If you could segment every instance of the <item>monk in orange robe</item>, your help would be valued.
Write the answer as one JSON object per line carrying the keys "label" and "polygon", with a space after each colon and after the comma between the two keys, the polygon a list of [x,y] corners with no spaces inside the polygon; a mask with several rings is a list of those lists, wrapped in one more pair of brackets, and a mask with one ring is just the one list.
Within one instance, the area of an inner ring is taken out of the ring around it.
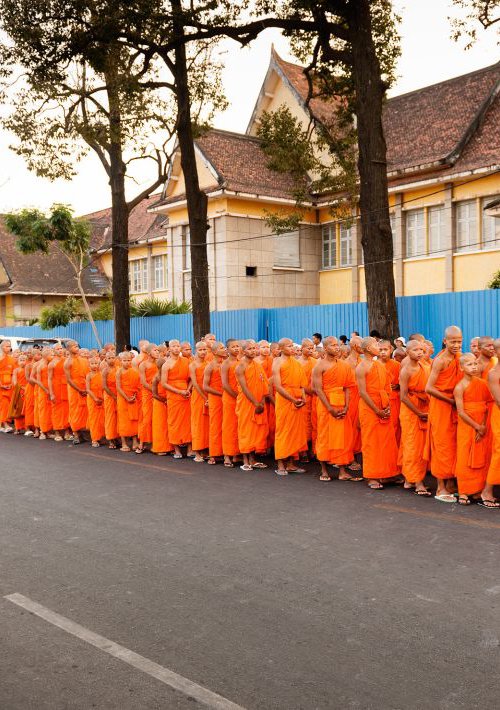
{"label": "monk in orange robe", "polygon": [[175,450],[174,458],[182,458],[181,447],[187,446],[187,455],[192,456],[191,441],[191,428],[190,405],[191,390],[192,386],[189,373],[189,361],[180,355],[180,344],[178,340],[171,340],[169,344],[170,356],[162,366],[161,383],[167,393],[168,423],[169,439]]}
{"label": "monk in orange robe", "polygon": [[[120,366],[116,374],[117,400],[117,410],[118,432],[122,442],[121,451],[129,452],[138,448],[139,407],[140,377],[137,369],[132,366],[132,354],[129,352],[120,353]],[[128,444],[128,439],[132,439],[132,448]]]}
{"label": "monk in orange robe", "polygon": [[50,393],[48,385],[48,368],[52,358],[51,348],[46,347],[42,349],[42,358],[37,368],[37,372],[36,376],[38,387],[38,396],[40,440],[45,440],[53,428],[52,421],[52,411],[50,397]]}
{"label": "monk in orange robe", "polygon": [[69,428],[68,395],[68,388],[64,368],[65,356],[63,346],[58,342],[52,349],[53,357],[48,366],[48,381],[49,397],[51,404],[51,410],[52,426],[55,433],[54,440],[58,442],[71,439]]}
{"label": "monk in orange robe", "polygon": [[0,431],[7,433],[12,432],[13,428],[7,418],[8,413],[13,392],[12,379],[14,369],[16,365],[15,360],[11,354],[11,346],[10,341],[5,340],[0,343]]}
{"label": "monk in orange robe", "polygon": [[229,339],[226,343],[226,347],[228,354],[228,358],[221,364],[221,379],[223,388],[222,403],[223,408],[222,419],[222,448],[224,456],[224,465],[227,467],[233,467],[236,459],[240,453],[238,439],[238,419],[236,413],[236,405],[238,393],[238,387],[235,372],[241,352],[241,348],[239,342],[234,339]]}
{"label": "monk in orange robe", "polygon": [[426,339],[425,341],[424,339],[425,350],[426,350],[424,358],[424,363],[426,363],[430,366],[432,365],[434,350],[434,345],[431,341]]}
{"label": "monk in orange robe", "polygon": [[[351,420],[353,437],[352,448],[355,456],[361,453],[362,446],[361,433],[361,429],[359,419],[359,407],[360,397],[355,374],[356,369],[361,360],[361,348],[362,338],[356,335],[351,336],[349,347],[350,351],[345,361],[350,366],[353,373],[353,377],[354,383],[351,390],[349,402],[348,416]],[[361,464],[357,461],[353,461],[353,463],[348,467],[350,471],[356,472],[361,471]]]}
{"label": "monk in orange robe", "polygon": [[493,487],[500,485],[500,338],[494,341],[495,352],[498,362],[494,368],[489,371],[488,378],[488,385],[494,401],[491,414],[491,434],[492,446],[491,459],[486,479],[486,483],[481,495],[482,502],[485,507],[492,508],[500,508],[500,503],[495,499]]}
{"label": "monk in orange robe", "polygon": [[87,428],[87,420],[88,416],[87,403],[86,376],[89,370],[89,363],[87,358],[80,356],[80,350],[78,344],[74,341],[69,341],[66,346],[69,354],[64,363],[64,370],[68,386],[68,400],[69,422],[73,435],[73,445],[81,444],[81,432]]}
{"label": "monk in orange robe", "polygon": [[35,430],[34,437],[37,438],[40,436],[40,428],[39,407],[40,393],[41,391],[38,382],[37,376],[38,369],[42,361],[41,351],[38,351],[40,356],[39,359],[32,368],[30,378],[33,385],[34,411],[34,422]]}
{"label": "monk in orange robe", "polygon": [[116,386],[117,358],[114,350],[107,350],[103,367],[102,368],[102,377],[104,404],[104,422],[105,436],[108,442],[108,449],[116,449],[116,441],[119,437],[117,422],[117,391]]}
{"label": "monk in orange robe", "polygon": [[497,359],[495,355],[494,339],[488,336],[483,336],[478,339],[479,356],[478,357],[478,375],[487,382],[489,373],[497,363]]}
{"label": "monk in orange robe", "polygon": [[209,422],[208,397],[203,388],[204,371],[207,366],[207,355],[208,351],[206,342],[204,340],[196,343],[196,356],[189,366],[189,372],[191,380],[193,386],[191,398],[191,444],[192,448],[195,453],[194,462],[199,463],[204,462],[203,454],[209,445]]}
{"label": "monk in orange robe", "polygon": [[188,360],[189,364],[193,359],[192,347],[190,343],[186,341],[185,341],[181,343],[181,348],[180,352],[182,356],[183,357]]}
{"label": "monk in orange robe", "polygon": [[428,379],[430,370],[424,363],[427,350],[424,343],[416,340],[410,340],[407,345],[407,356],[401,368],[399,377],[401,406],[400,411],[401,437],[400,452],[401,456],[402,470],[405,480],[405,488],[414,489],[417,495],[427,497],[432,495],[426,487],[424,481],[427,471],[427,462],[424,458],[429,402],[429,397],[425,391],[425,387]]}
{"label": "monk in orange robe", "polygon": [[90,370],[86,377],[88,417],[88,427],[90,431],[91,441],[91,445],[95,448],[100,446],[101,441],[105,435],[105,430],[104,423],[105,419],[104,406],[104,396],[102,374],[100,368],[101,359],[97,356],[89,360]]}
{"label": "monk in orange robe", "polygon": [[459,358],[463,340],[461,330],[455,326],[451,326],[445,330],[445,348],[434,360],[426,387],[426,391],[430,397],[428,421],[428,429],[424,456],[430,464],[430,468],[433,475],[437,480],[436,499],[442,502],[451,503],[455,502],[453,480],[455,476],[457,416],[453,394],[454,389],[463,375],[459,365]]}
{"label": "monk in orange robe", "polygon": [[243,356],[235,371],[238,387],[238,393],[236,407],[236,414],[238,418],[238,444],[244,461],[240,468],[245,471],[249,471],[255,468],[267,468],[266,464],[255,459],[255,452],[263,452],[267,449],[268,430],[267,414],[265,408],[266,397],[269,393],[269,383],[261,364],[254,362],[258,352],[256,343],[252,340],[243,341],[242,348]]}
{"label": "monk in orange robe", "polygon": [[313,431],[316,435],[316,428],[313,429],[312,411],[316,406],[316,396],[312,384],[312,373],[317,361],[313,356],[314,346],[312,340],[306,338],[302,340],[301,347],[301,354],[298,360],[304,371],[307,383],[305,387],[306,401],[303,411],[306,423],[306,434],[308,445],[308,449],[301,454],[301,462],[307,463],[315,450],[315,442],[316,436],[313,437]]}
{"label": "monk in orange robe", "polygon": [[223,407],[222,399],[223,393],[221,370],[222,364],[228,356],[227,351],[223,343],[219,342],[215,342],[212,346],[213,360],[209,363],[205,369],[203,383],[203,390],[208,394],[209,426],[209,458],[206,463],[213,465],[217,462],[217,458],[223,457],[222,436],[222,429]]}
{"label": "monk in orange robe", "polygon": [[391,416],[391,421],[395,430],[396,440],[399,448],[401,437],[401,432],[399,416],[400,414],[399,377],[401,364],[390,357],[393,351],[391,344],[388,340],[381,340],[379,343],[379,350],[380,352],[379,359],[387,369],[390,383],[390,395],[389,393]]}
{"label": "monk in orange robe", "polygon": [[215,334],[209,333],[202,338],[202,340],[205,344],[207,349],[206,360],[206,364],[212,361],[214,357],[212,350],[212,345],[216,342],[216,338]]}
{"label": "monk in orange robe", "polygon": [[13,372],[13,377],[12,381],[13,387],[13,396],[11,401],[10,412],[14,421],[15,429],[13,433],[19,435],[25,430],[25,424],[24,409],[26,387],[27,383],[25,369],[27,362],[27,356],[24,354],[20,354],[17,360],[17,365]]}
{"label": "monk in orange robe", "polygon": [[397,467],[398,449],[394,430],[390,418],[390,384],[388,374],[384,365],[374,358],[379,356],[379,347],[377,341],[370,337],[362,340],[361,347],[364,357],[356,369],[356,378],[360,395],[359,414],[361,428],[363,463],[363,475],[371,489],[380,489],[384,487],[381,481],[395,477],[397,473]]}
{"label": "monk in orange robe", "polygon": [[38,430],[35,430],[35,381],[32,377],[32,372],[36,367],[41,358],[41,352],[37,349],[32,351],[28,357],[28,361],[26,365],[25,372],[27,381],[25,395],[25,428],[26,426],[25,436],[33,436],[38,435]]}
{"label": "monk in orange robe", "polygon": [[491,438],[488,420],[489,406],[493,399],[486,382],[478,376],[479,372],[479,360],[471,353],[466,353],[460,359],[460,365],[463,372],[463,378],[456,386],[454,390],[454,397],[458,413],[456,473],[459,496],[458,502],[462,505],[470,505],[471,501],[470,496],[482,503],[481,494],[484,488],[491,456]]}
{"label": "monk in orange robe", "polygon": [[169,440],[168,425],[167,392],[161,383],[161,370],[166,358],[159,358],[157,362],[157,372],[152,382],[153,407],[152,428],[152,443],[151,452],[159,456],[164,456],[174,449]]}
{"label": "monk in orange robe", "polygon": [[351,367],[342,359],[338,340],[333,337],[326,337],[323,341],[324,358],[319,361],[313,371],[313,385],[317,395],[317,411],[318,433],[316,444],[316,454],[321,466],[320,481],[330,481],[331,477],[328,471],[327,464],[336,464],[339,468],[339,480],[362,481],[362,476],[351,475],[345,467],[354,460],[352,426],[352,422],[348,415],[350,398],[353,387],[354,376]]}
{"label": "monk in orange robe", "polygon": [[306,420],[303,409],[306,403],[305,388],[307,384],[307,379],[303,368],[295,357],[293,341],[287,338],[279,340],[281,351],[281,357],[276,359],[273,364],[273,383],[275,390],[276,431],[275,438],[275,456],[277,463],[276,473],[281,476],[294,472],[305,472],[305,469],[296,467],[294,460],[299,458],[299,452],[307,450],[307,437]]}
{"label": "monk in orange robe", "polygon": [[157,346],[153,343],[149,343],[145,351],[147,356],[139,366],[139,372],[141,384],[141,389],[140,400],[142,413],[140,420],[138,435],[140,444],[135,453],[142,453],[147,443],[152,444],[152,429],[153,403],[152,382],[158,370],[156,363],[159,357],[159,351]]}
{"label": "monk in orange robe", "polygon": [[473,353],[476,358],[479,358],[480,353],[479,352],[479,337],[473,337],[470,342],[470,352]]}
{"label": "monk in orange robe", "polygon": [[[257,343],[258,354],[254,361],[261,365],[269,382],[271,381],[273,363],[276,356],[276,350],[274,355],[271,354],[271,348],[268,340],[262,340]],[[266,399],[265,405],[268,422],[268,431],[267,450],[272,449],[274,445],[276,424],[275,421],[275,406],[274,395]],[[269,389],[273,389],[272,384]]]}

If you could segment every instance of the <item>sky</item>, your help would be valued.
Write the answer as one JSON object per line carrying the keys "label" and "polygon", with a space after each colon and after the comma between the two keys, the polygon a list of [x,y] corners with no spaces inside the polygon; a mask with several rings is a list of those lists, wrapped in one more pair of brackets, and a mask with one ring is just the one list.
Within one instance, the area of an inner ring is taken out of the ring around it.
{"label": "sky", "polygon": [[[500,50],[494,31],[479,31],[479,39],[471,50],[464,50],[464,42],[454,42],[450,37],[449,15],[455,13],[450,0],[394,0],[394,6],[403,19],[400,28],[402,43],[402,54],[397,67],[398,78],[389,95],[400,94],[487,66],[499,60]],[[37,207],[46,211],[55,201],[71,205],[77,214],[85,214],[110,206],[109,184],[97,157],[90,155],[79,164],[78,175],[70,181],[48,181],[29,172],[25,166],[24,161],[9,149],[14,137],[0,129],[0,212],[4,213],[25,207]],[[277,30],[267,30],[247,48],[241,50],[235,42],[225,41],[221,47],[221,59],[224,63],[223,81],[230,107],[216,118],[213,125],[218,128],[239,132],[245,131],[268,66],[272,43],[283,58],[294,61],[285,38]],[[143,171],[137,182],[129,181],[128,190],[130,198],[147,184]]]}

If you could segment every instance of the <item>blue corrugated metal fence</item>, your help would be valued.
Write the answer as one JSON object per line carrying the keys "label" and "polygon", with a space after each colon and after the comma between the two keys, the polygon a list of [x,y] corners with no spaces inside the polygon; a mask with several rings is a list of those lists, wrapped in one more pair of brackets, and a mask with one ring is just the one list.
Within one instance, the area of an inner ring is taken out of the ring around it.
{"label": "blue corrugated metal fence", "polygon": [[[211,313],[211,328],[220,340],[225,340],[232,337],[238,339],[249,338],[275,340],[287,336],[297,341],[317,331],[323,334],[348,335],[354,330],[365,336],[368,332],[368,320],[366,303],[352,303],[270,309],[251,309]],[[485,334],[500,338],[500,290],[476,291],[397,298],[401,333],[406,337],[413,332],[422,332],[439,348],[445,327],[451,324],[459,325],[463,331],[466,344],[473,336]],[[134,345],[141,339],[159,342],[175,338],[193,342],[192,315],[178,315],[131,319],[131,340]],[[86,323],[73,323],[66,327],[44,332],[39,326],[12,327],[0,329],[0,334],[15,335],[22,337],[66,337],[75,339],[84,347],[95,347],[95,342],[90,325]],[[113,341],[113,321],[102,321],[96,323],[102,343]]]}

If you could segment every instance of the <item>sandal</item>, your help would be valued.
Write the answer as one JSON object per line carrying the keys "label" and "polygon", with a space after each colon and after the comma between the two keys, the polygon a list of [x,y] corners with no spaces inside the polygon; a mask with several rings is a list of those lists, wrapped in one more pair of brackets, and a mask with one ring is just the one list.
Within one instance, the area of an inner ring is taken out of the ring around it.
{"label": "sandal", "polygon": [[240,469],[244,471],[251,471],[253,470],[253,466],[245,464],[244,464],[240,466]]}
{"label": "sandal", "polygon": [[477,504],[488,509],[498,509],[500,508],[500,504],[497,500],[491,499],[481,499],[479,500],[478,500]]}
{"label": "sandal", "polygon": [[195,456],[193,459],[193,462],[198,463],[204,463],[204,458],[199,456]]}
{"label": "sandal", "polygon": [[224,462],[224,466],[229,468],[233,468],[234,466],[235,465],[231,462],[229,461],[225,461],[227,462]]}
{"label": "sandal", "polygon": [[362,469],[362,465],[355,461],[348,465],[347,468],[348,470],[353,471],[361,471]]}
{"label": "sandal", "polygon": [[136,454],[140,454],[144,453],[144,448],[141,446],[134,448],[134,453]]}
{"label": "sandal", "polygon": [[214,457],[209,457],[209,458],[206,463],[209,465],[216,465],[217,461],[216,460]]}
{"label": "sandal", "polygon": [[333,479],[329,476],[325,476],[321,475],[319,479],[319,481],[325,482],[329,482]]}
{"label": "sandal", "polygon": [[288,473],[304,473],[307,471],[303,468],[288,468],[286,469]]}
{"label": "sandal", "polygon": [[468,495],[462,494],[458,496],[458,504],[463,506],[467,506],[471,505],[471,501]]}
{"label": "sandal", "polygon": [[253,464],[253,468],[261,469],[265,469],[268,468],[267,464],[260,462],[256,462]]}
{"label": "sandal", "polygon": [[363,477],[361,476],[349,476],[341,477],[339,476],[338,480],[341,481],[345,481],[358,482],[363,480]]}
{"label": "sandal", "polygon": [[95,441],[94,442],[93,441],[91,445],[94,449],[95,448],[101,447],[100,446],[99,442]]}
{"label": "sandal", "polygon": [[423,497],[431,497],[432,495],[432,493],[428,490],[415,490],[414,493],[415,495]]}
{"label": "sandal", "polygon": [[384,486],[379,482],[371,482],[373,483],[369,483],[368,486],[371,490],[380,490],[384,489]]}
{"label": "sandal", "polygon": [[116,449],[117,447],[115,443],[111,442],[108,445],[108,449]]}
{"label": "sandal", "polygon": [[285,469],[276,469],[275,472],[278,476],[285,476],[290,472]]}
{"label": "sandal", "polygon": [[131,450],[131,448],[127,446],[122,446],[120,449],[120,451],[125,452],[130,452]]}
{"label": "sandal", "polygon": [[182,459],[183,457],[181,453],[174,453],[173,456],[174,459]]}

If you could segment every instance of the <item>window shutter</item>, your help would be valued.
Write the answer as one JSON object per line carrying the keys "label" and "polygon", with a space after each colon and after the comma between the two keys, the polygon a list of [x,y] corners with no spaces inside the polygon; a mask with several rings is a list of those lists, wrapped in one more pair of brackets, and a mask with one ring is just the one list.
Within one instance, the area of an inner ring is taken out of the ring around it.
{"label": "window shutter", "polygon": [[282,268],[300,268],[300,234],[298,230],[281,234],[274,234],[274,266]]}

